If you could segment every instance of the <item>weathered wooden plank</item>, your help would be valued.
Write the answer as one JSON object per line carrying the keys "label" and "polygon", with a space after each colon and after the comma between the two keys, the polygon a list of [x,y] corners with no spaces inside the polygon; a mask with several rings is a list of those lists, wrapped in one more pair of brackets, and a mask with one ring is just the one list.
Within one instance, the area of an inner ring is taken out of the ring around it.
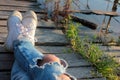
{"label": "weathered wooden plank", "polygon": [[[89,78],[97,77],[101,77],[101,75],[97,74],[99,75],[94,75],[91,73],[95,72],[96,74],[96,71],[91,67],[81,67],[77,68],[69,68],[68,67],[67,72],[79,79],[82,78],[86,78],[86,80],[88,79],[89,80]],[[8,71],[4,71],[6,72],[0,72],[0,80],[9,80],[10,78],[10,72]],[[103,80],[104,80],[104,79],[103,78]]]}
{"label": "weathered wooden plank", "polygon": [[[9,17],[8,16],[14,11],[0,11],[0,15],[3,16]],[[42,17],[44,15],[46,15],[41,13],[42,12],[38,12],[36,13],[39,18],[39,16]],[[23,16],[24,14],[26,12],[20,11]],[[7,19],[7,18],[6,17],[6,19]]]}
{"label": "weathered wooden plank", "polygon": [[[76,68],[69,68],[68,67],[67,72],[74,76],[78,78],[89,78],[87,79],[91,78],[96,77],[101,77],[101,75],[97,73],[96,72],[94,68],[92,67],[80,67]],[[96,76],[92,74],[93,73],[97,74],[96,75]]]}
{"label": "weathered wooden plank", "polygon": [[99,46],[99,47],[103,52],[104,50],[104,53],[110,56],[115,57],[120,57],[120,53],[119,55],[120,51],[120,46]]}
{"label": "weathered wooden plank", "polygon": [[114,60],[119,63],[120,63],[120,57],[114,57]]}
{"label": "weathered wooden plank", "polygon": [[10,80],[10,72],[6,71],[7,72],[0,72],[0,80]]}
{"label": "weathered wooden plank", "polygon": [[37,29],[36,34],[36,38],[39,40],[37,41],[39,45],[40,42],[41,44],[48,43],[48,44],[51,43],[57,43],[54,45],[60,44],[58,43],[65,45],[63,44],[68,44],[68,42],[66,38],[65,37],[64,33],[60,30],[53,30],[45,29],[47,30],[43,29]]}
{"label": "weathered wooden plank", "polygon": [[[40,45],[45,44],[53,45],[51,44],[52,42],[53,44],[54,45],[64,45],[68,44],[68,42],[64,34],[61,30],[49,29],[42,29],[38,28],[36,31],[36,35],[34,36],[38,39],[37,40],[36,44],[42,44]],[[4,43],[7,36],[7,33],[2,34],[4,33],[0,33],[0,42],[3,43]],[[6,32],[7,32],[7,30],[3,30]]]}
{"label": "weathered wooden plank", "polygon": [[[46,52],[46,54],[50,53],[53,54],[57,54],[62,53],[60,54],[69,53],[71,49],[70,47],[62,46],[35,46],[39,51],[45,54]],[[72,51],[71,50],[71,52],[72,52]]]}
{"label": "weathered wooden plank", "polygon": [[36,5],[36,2],[32,2],[29,0],[30,1],[24,0],[20,1],[22,0],[18,1],[14,0],[2,0],[0,3],[0,5],[5,6],[17,6],[26,7]]}
{"label": "weathered wooden plank", "polygon": [[9,53],[0,53],[0,60],[1,62],[5,61],[9,61],[9,62],[14,60],[14,56],[13,53],[7,52]]}
{"label": "weathered wooden plank", "polygon": [[36,12],[40,12],[40,8],[33,6],[29,7],[31,6],[27,7],[23,7],[15,6],[17,7],[13,6],[0,6],[0,10],[3,11],[12,11],[16,10],[21,11],[25,11],[32,10]]}
{"label": "weathered wooden plank", "polygon": [[11,11],[0,11],[0,15],[3,16],[7,16],[11,14],[13,12]]}
{"label": "weathered wooden plank", "polygon": [[0,20],[0,26],[6,26],[7,25],[7,21],[5,20]]}
{"label": "weathered wooden plank", "polygon": [[48,19],[47,21],[43,20],[38,20],[38,25],[36,26],[40,27],[49,28],[59,28],[57,27],[56,27],[55,22],[52,21]]}
{"label": "weathered wooden plank", "polygon": [[73,53],[74,54],[68,53],[70,54],[67,53],[65,54],[54,54],[57,56],[62,59],[66,60],[68,63],[69,67],[82,67],[91,66],[92,64],[87,61],[88,60],[83,59],[83,57],[77,54]]}
{"label": "weathered wooden plank", "polygon": [[104,53],[112,57],[119,57],[120,59],[120,51],[108,51],[104,52]]}
{"label": "weathered wooden plank", "polygon": [[12,69],[13,61],[0,61],[0,70],[11,70]]}
{"label": "weathered wooden plank", "polygon": [[[35,46],[40,52],[48,54],[49,53],[55,54],[62,53],[69,53],[70,52],[71,54],[71,51],[72,53],[71,48],[64,46]],[[5,49],[3,45],[0,45],[0,53],[11,53]]]}
{"label": "weathered wooden plank", "polygon": [[[40,15],[38,18],[38,22],[37,27],[48,28],[56,28],[58,27],[54,27],[56,26],[54,22],[50,20],[46,21],[44,20],[40,20]],[[0,20],[0,26],[2,26],[6,27],[7,25],[7,20],[4,20],[4,16],[3,15],[3,20]],[[5,17],[7,18],[6,15]],[[42,15],[41,14],[41,16],[42,16]]]}
{"label": "weathered wooden plank", "polygon": [[0,33],[0,43],[2,43],[6,40],[7,34]]}
{"label": "weathered wooden plank", "polygon": [[[7,27],[1,27],[0,25],[0,33],[8,33]],[[3,23],[4,23],[4,22],[3,21]],[[7,24],[7,23],[6,22],[6,24]]]}
{"label": "weathered wooden plank", "polygon": [[[45,18],[45,14],[40,13],[42,12],[37,12],[39,13],[36,13],[38,20],[38,26],[54,26],[55,28],[55,23],[49,19],[45,21],[46,20],[42,20]],[[2,26],[6,26],[7,20],[9,16],[9,15],[13,13],[13,11],[0,11],[0,25]],[[22,12],[20,13],[24,16],[25,12]],[[25,17],[23,17],[23,18],[24,18]],[[3,23],[2,24],[2,22],[3,22]]]}
{"label": "weathered wooden plank", "polygon": [[8,19],[8,16],[0,15],[0,20],[4,20]]}
{"label": "weathered wooden plank", "polygon": [[[85,66],[83,67],[90,66],[92,65],[87,61],[85,60],[79,55],[68,53],[70,54],[67,53],[65,54],[54,54],[57,56],[61,59],[63,59],[67,61],[70,68],[71,67],[82,67]],[[10,70],[12,66],[14,58],[13,54],[11,54],[13,53],[9,54],[5,53],[7,54],[0,53],[0,70]],[[4,64],[5,64],[5,65],[4,66]]]}
{"label": "weathered wooden plank", "polygon": [[106,36],[103,34],[97,31],[91,31],[87,30],[89,31],[86,31],[82,30],[84,31],[80,30],[79,35],[81,38],[85,38],[89,40],[90,41],[97,43],[102,43],[100,42],[105,43],[111,43],[113,41],[116,43],[119,39],[119,33],[115,33],[115,32],[107,34]]}
{"label": "weathered wooden plank", "polygon": [[98,45],[99,47],[104,53],[105,54],[109,56],[113,57],[113,58],[116,62],[120,63],[120,46],[104,46]]}
{"label": "weathered wooden plank", "polygon": [[86,78],[88,79],[77,79],[80,80],[106,80],[106,78],[94,78],[90,79]]}
{"label": "weathered wooden plank", "polygon": [[120,16],[120,14],[114,11],[107,11],[95,10],[72,10],[68,12],[75,13],[90,14],[93,14],[100,15],[113,16]]}
{"label": "weathered wooden plank", "polygon": [[100,46],[99,44],[99,48],[104,51],[120,51],[120,46]]}

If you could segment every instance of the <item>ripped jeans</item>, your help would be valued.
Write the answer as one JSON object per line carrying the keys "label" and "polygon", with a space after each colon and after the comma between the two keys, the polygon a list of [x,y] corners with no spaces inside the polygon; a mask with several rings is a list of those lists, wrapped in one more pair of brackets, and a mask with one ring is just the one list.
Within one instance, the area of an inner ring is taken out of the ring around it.
{"label": "ripped jeans", "polygon": [[23,40],[18,40],[14,41],[14,51],[15,61],[12,68],[11,75],[11,80],[58,80],[57,77],[59,75],[63,73],[65,73],[66,68],[65,67],[61,65],[56,62],[50,63],[46,63],[42,66],[38,66],[37,64],[37,60],[39,59],[42,60],[44,56],[43,54],[36,49],[35,48],[30,41],[26,39],[21,39]]}

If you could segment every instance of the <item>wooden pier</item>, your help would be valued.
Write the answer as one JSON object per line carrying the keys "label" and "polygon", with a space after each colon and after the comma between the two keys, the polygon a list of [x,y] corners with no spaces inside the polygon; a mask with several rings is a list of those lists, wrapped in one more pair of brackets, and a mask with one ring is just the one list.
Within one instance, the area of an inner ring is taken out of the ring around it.
{"label": "wooden pier", "polygon": [[[67,70],[67,72],[74,76],[79,80],[107,80],[101,76],[95,69],[92,65],[92,64],[87,61],[84,59],[79,55],[72,52],[69,46],[69,42],[67,40],[65,35],[62,31],[62,28],[58,28],[57,30],[55,24],[51,20],[45,21],[41,19],[44,15],[36,4],[36,2],[27,0],[0,0],[0,80],[10,80],[10,74],[12,66],[14,59],[13,53],[7,51],[3,46],[4,43],[7,36],[7,21],[8,17],[13,10],[17,10],[22,12],[24,14],[25,11],[32,10],[36,12],[38,17],[38,24],[36,32],[36,35],[35,35],[38,41],[35,43],[35,47],[40,51],[45,54],[51,53],[54,54],[59,57],[66,60],[68,62],[69,66]],[[94,73],[96,74],[93,74]]]}

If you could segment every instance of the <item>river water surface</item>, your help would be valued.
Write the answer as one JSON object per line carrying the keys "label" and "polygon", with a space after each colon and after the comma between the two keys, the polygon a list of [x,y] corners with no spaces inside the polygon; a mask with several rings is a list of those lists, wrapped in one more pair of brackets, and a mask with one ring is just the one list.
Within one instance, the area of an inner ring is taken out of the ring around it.
{"label": "river water surface", "polygon": [[[120,16],[113,17],[112,16],[110,20],[110,16],[101,15],[89,14],[89,15],[77,13],[75,15],[79,16],[81,18],[92,22],[95,23],[100,27],[102,26],[107,27],[108,22],[110,21],[109,28],[109,30],[111,30],[116,33],[120,33]],[[79,9],[77,5],[75,8],[77,9],[84,10],[93,10],[108,11],[113,11],[112,9],[114,4],[114,0],[77,0],[77,4],[79,1]],[[114,11],[118,13],[120,14],[120,4],[116,3],[116,5],[117,5],[115,10]]]}

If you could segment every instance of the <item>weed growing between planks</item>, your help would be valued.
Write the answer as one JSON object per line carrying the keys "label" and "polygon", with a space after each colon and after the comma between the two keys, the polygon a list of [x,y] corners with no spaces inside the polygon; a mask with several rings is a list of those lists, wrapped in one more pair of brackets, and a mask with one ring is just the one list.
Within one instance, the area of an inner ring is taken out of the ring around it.
{"label": "weed growing between planks", "polygon": [[120,78],[117,74],[117,70],[120,65],[119,63],[118,65],[118,63],[114,61],[113,57],[111,57],[107,55],[105,55],[103,51],[99,49],[99,47],[95,44],[91,43],[93,42],[88,42],[87,38],[83,39],[79,36],[79,31],[80,31],[78,26],[80,25],[76,24],[70,20],[65,20],[68,21],[69,24],[64,25],[67,26],[65,25],[69,26],[66,28],[66,35],[69,40],[71,44],[73,49],[75,52],[80,54],[94,65],[99,73],[100,73],[109,80],[120,80]]}

